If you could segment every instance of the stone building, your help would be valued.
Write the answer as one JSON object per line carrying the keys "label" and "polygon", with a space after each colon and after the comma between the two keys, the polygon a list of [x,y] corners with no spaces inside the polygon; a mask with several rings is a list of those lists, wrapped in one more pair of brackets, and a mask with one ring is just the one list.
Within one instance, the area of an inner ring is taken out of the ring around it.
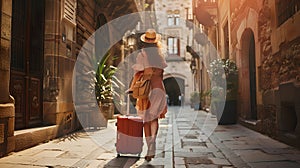
{"label": "stone building", "polygon": [[[0,0],[1,43],[0,66],[0,106],[0,157],[10,152],[24,149],[30,147],[39,143],[71,132],[81,127],[75,114],[72,96],[72,78],[73,68],[79,51],[87,39],[94,33],[96,29],[108,22],[123,15],[137,11],[135,2],[127,0],[125,1],[83,0],[10,0]],[[133,28],[137,22],[133,21]]]}
{"label": "stone building", "polygon": [[[193,43],[187,46],[188,52],[192,55],[195,62],[195,71],[194,78],[195,76],[197,90],[201,92],[204,95],[210,92],[211,88],[211,80],[207,72],[210,62],[220,56],[217,52],[219,46],[217,44],[218,37],[217,26],[217,2],[214,0],[193,0],[193,17],[189,19],[193,22]],[[202,97],[201,104],[203,110],[209,109],[210,105],[210,95]]]}
{"label": "stone building", "polygon": [[155,0],[155,9],[157,13],[157,20],[158,30],[163,36],[162,40],[163,46],[166,50],[165,53],[168,66],[165,70],[164,78],[164,82],[168,96],[169,100],[169,105],[179,105],[182,103],[189,104],[190,94],[196,89],[190,67],[191,56],[186,50],[186,45],[191,38],[191,32],[190,28],[186,25],[186,17],[191,14],[192,8],[192,1],[190,0],[179,1],[163,0]]}
{"label": "stone building", "polygon": [[300,96],[300,80],[299,76],[300,72],[300,66],[299,62],[300,58],[299,49],[300,43],[300,32],[297,27],[300,23],[300,2],[296,0],[287,1],[283,0],[246,0],[242,1],[238,0],[231,0],[229,1],[218,1],[218,50],[223,58],[229,58],[233,60],[237,63],[239,74],[238,105],[238,118],[239,122],[248,127],[293,145],[300,147],[300,102],[298,97]]}

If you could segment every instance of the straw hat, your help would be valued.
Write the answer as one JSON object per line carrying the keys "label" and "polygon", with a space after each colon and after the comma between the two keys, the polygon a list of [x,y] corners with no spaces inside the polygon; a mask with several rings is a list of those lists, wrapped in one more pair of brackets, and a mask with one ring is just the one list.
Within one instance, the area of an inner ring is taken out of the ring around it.
{"label": "straw hat", "polygon": [[149,29],[145,32],[146,33],[142,35],[140,39],[142,39],[140,40],[146,43],[156,43],[161,39],[161,35],[156,33],[157,32],[153,29]]}

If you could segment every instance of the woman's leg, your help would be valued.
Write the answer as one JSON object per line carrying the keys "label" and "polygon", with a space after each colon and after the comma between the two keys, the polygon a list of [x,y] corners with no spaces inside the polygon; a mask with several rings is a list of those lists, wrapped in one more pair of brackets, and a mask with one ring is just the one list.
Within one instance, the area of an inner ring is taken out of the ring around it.
{"label": "woman's leg", "polygon": [[144,129],[147,145],[148,147],[147,156],[146,160],[147,159],[151,160],[155,155],[156,147],[156,140],[158,129],[158,119],[154,119],[154,120],[147,122],[144,123]]}
{"label": "woman's leg", "polygon": [[150,147],[149,151],[150,149],[150,156],[153,157],[155,156],[156,146],[156,139],[158,131],[159,126],[158,123],[158,119],[155,119],[151,121],[151,136]]}
{"label": "woman's leg", "polygon": [[148,121],[144,123],[144,130],[146,141],[148,147],[149,149],[151,138],[151,123],[152,122]]}
{"label": "woman's leg", "polygon": [[158,119],[155,119],[150,122],[151,124],[151,138],[154,143],[156,141],[156,137],[158,132],[159,125],[158,124]]}

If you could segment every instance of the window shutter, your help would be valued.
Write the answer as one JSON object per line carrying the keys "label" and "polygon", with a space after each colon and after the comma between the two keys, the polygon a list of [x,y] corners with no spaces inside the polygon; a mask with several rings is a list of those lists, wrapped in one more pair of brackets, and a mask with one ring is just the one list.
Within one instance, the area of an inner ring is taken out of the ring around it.
{"label": "window shutter", "polygon": [[65,0],[64,7],[64,15],[63,15],[65,19],[72,23],[72,24],[76,25],[76,0]]}

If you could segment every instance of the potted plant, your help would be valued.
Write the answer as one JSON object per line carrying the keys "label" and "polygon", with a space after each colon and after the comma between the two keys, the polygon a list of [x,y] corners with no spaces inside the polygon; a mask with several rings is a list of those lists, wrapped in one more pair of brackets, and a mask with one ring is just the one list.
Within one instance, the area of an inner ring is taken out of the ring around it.
{"label": "potted plant", "polygon": [[97,127],[106,127],[107,125],[107,120],[114,117],[113,116],[114,112],[114,108],[113,97],[117,95],[113,88],[117,88],[119,86],[117,85],[121,83],[114,75],[117,69],[115,66],[109,64],[109,59],[111,59],[110,51],[109,53],[108,51],[100,61],[95,60],[94,58],[94,62],[96,62],[96,68],[97,66],[97,70],[92,72],[94,76],[94,77],[91,83],[91,87],[94,88],[94,91],[101,114],[97,112],[92,116],[94,124]]}
{"label": "potted plant", "polygon": [[209,96],[210,95],[210,91],[202,92],[195,91],[193,92],[192,92],[190,97],[191,107],[195,109],[196,110],[201,110],[202,108],[202,102],[204,101],[205,97]]}
{"label": "potted plant", "polygon": [[[234,124],[236,123],[237,113],[236,107],[238,83],[238,71],[235,62],[229,59],[216,59],[210,63],[210,70],[209,68],[208,72],[210,75],[213,82],[211,83],[215,86],[212,87],[212,97],[211,108],[213,114],[214,112],[217,116],[219,125],[220,124]],[[221,111],[221,106],[224,101],[225,99],[224,109],[225,110]],[[226,87],[226,91],[225,89],[224,87]]]}
{"label": "potted plant", "polygon": [[193,110],[197,110],[201,109],[200,98],[200,92],[195,91],[191,93],[190,97],[191,107],[195,109]]}

